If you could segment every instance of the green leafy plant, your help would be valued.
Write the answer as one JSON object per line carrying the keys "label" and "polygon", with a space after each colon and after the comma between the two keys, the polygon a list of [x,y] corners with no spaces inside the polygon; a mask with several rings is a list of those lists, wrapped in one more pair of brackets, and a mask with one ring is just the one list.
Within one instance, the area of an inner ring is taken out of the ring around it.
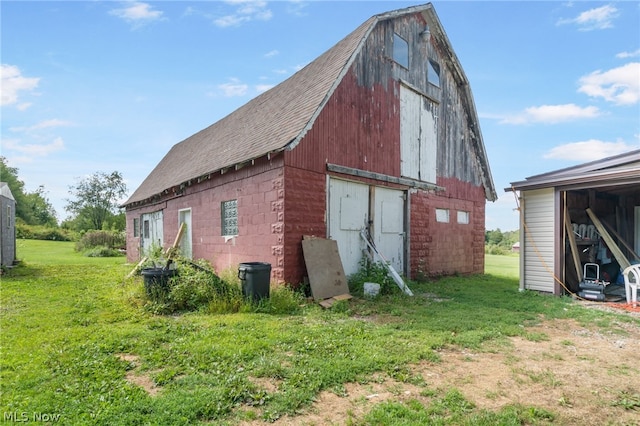
{"label": "green leafy plant", "polygon": [[370,282],[380,284],[380,294],[383,295],[400,293],[400,291],[396,284],[389,275],[388,271],[382,263],[373,261],[367,257],[363,257],[360,262],[360,267],[358,271],[350,276],[348,283],[351,294],[362,296],[364,293],[364,282]]}

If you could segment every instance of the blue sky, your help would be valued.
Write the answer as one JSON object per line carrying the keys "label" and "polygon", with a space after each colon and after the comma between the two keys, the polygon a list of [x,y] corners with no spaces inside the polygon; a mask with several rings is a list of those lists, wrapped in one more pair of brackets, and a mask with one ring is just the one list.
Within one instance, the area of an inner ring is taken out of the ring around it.
{"label": "blue sky", "polygon": [[[327,50],[372,15],[423,3],[402,1],[88,1],[5,1],[1,1],[1,153],[12,167],[17,167],[28,192],[43,184],[60,220],[65,218],[69,186],[97,171],[122,172],[131,194],[173,144],[210,125],[270,87],[276,85]],[[640,148],[640,2],[544,1],[528,2],[434,1],[434,7],[469,80],[475,102],[499,200],[487,205],[487,229],[515,230],[519,226],[513,194],[503,192],[509,183],[526,177]]]}

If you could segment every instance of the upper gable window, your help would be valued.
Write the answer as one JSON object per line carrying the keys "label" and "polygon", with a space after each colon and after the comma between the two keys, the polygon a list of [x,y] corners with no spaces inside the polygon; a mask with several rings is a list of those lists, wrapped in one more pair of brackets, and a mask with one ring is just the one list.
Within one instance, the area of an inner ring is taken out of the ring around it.
{"label": "upper gable window", "polygon": [[427,81],[431,84],[437,87],[440,87],[440,65],[432,60],[428,60]]}
{"label": "upper gable window", "polygon": [[399,34],[394,33],[393,48],[393,60],[400,65],[406,68],[409,68],[409,50],[407,41],[398,35]]}

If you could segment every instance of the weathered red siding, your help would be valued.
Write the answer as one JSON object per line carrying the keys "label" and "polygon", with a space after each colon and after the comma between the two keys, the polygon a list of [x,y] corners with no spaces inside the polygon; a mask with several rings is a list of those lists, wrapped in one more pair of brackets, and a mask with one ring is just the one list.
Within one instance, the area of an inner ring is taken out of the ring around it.
{"label": "weathered red siding", "polygon": [[298,146],[287,155],[287,164],[298,168],[320,172],[326,172],[326,162],[390,175],[399,176],[400,168],[400,151],[399,138],[400,132],[399,101],[393,92],[393,84],[388,85],[390,93],[381,84],[370,87],[358,85],[355,75],[351,71],[343,79],[311,128]]}

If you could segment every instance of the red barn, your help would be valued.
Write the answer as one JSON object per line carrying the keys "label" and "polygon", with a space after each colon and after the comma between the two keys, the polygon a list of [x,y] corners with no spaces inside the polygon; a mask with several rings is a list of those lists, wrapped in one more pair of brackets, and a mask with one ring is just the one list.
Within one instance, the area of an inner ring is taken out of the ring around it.
{"label": "red barn", "polygon": [[207,128],[176,144],[123,205],[126,209],[128,258],[133,263],[154,243],[166,247],[174,241],[180,224],[186,221],[187,229],[181,246],[183,255],[209,260],[218,270],[236,269],[239,263],[258,261],[272,264],[272,281],[298,284],[306,274],[301,244],[304,234],[336,239],[346,274],[355,272],[366,248],[359,231],[367,227],[380,251],[406,276],[483,272],[485,203],[497,198],[469,84],[431,3],[375,15],[303,69]]}

